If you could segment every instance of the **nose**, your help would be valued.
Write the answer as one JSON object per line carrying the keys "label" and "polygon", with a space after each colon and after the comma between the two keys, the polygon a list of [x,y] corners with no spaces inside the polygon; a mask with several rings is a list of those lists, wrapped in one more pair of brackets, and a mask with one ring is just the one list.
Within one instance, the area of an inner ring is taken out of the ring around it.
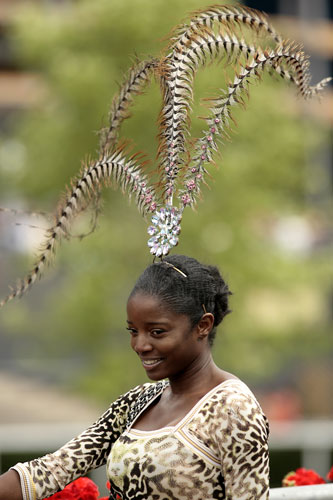
{"label": "nose", "polygon": [[132,347],[136,353],[140,355],[141,354],[151,351],[153,347],[152,346],[149,338],[147,334],[142,333],[138,333],[135,337],[132,337]]}

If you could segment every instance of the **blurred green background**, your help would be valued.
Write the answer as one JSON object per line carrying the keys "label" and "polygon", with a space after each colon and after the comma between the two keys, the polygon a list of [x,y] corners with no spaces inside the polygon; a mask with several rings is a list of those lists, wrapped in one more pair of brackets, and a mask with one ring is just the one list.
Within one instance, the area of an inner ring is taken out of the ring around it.
{"label": "blurred green background", "polygon": [[[301,398],[300,416],[328,416],[327,364],[332,358],[332,318],[330,198],[327,194],[330,178],[321,161],[329,144],[330,126],[317,110],[328,105],[325,96],[322,105],[303,103],[293,87],[266,75],[258,85],[251,85],[247,110],[235,109],[238,124],[211,170],[212,177],[195,212],[186,208],[178,252],[220,267],[233,292],[231,303],[233,311],[222,324],[214,348],[215,361],[263,393],[281,384],[296,386]],[[83,0],[54,7],[50,4],[21,6],[13,17],[8,35],[11,41],[17,66],[33,74],[38,84],[38,97],[31,106],[11,114],[0,137],[0,206],[54,213],[60,196],[86,157],[97,157],[98,141],[97,131],[106,123],[109,104],[135,54],[142,58],[159,55],[165,44],[163,38],[188,12],[206,5],[202,0],[132,0],[128,2],[103,0]],[[3,346],[2,366],[24,374],[43,376],[104,405],[134,385],[146,380],[142,368],[131,351],[125,326],[127,297],[138,275],[152,260],[147,247],[146,222],[141,218],[136,207],[116,189],[103,189],[103,210],[94,233],[81,241],[76,237],[64,242],[56,253],[54,265],[45,271],[43,278],[26,296],[7,305],[0,313],[0,327]],[[31,269],[42,240],[39,229],[15,225],[18,219],[7,213],[1,213],[2,238],[0,263],[2,296],[7,295],[8,285]],[[158,84],[154,80],[145,95],[138,97],[132,111],[133,117],[124,123],[123,136],[135,141],[135,149],[146,152],[154,164],[160,95]],[[203,113],[198,100],[213,95],[225,85],[225,71],[216,63],[199,72],[195,88],[196,102],[192,119],[193,137],[200,133],[202,122],[195,117]],[[308,393],[307,369],[323,374],[321,403],[314,403]],[[77,234],[89,230],[90,215],[79,217],[71,232]],[[26,223],[46,228],[49,221],[36,217]]]}

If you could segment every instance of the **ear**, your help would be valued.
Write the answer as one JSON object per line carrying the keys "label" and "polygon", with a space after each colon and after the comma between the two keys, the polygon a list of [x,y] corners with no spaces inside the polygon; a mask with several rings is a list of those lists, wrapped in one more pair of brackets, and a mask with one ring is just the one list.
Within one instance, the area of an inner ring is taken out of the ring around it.
{"label": "ear", "polygon": [[214,315],[211,313],[205,313],[201,318],[198,323],[197,326],[197,336],[198,340],[206,339],[208,336],[214,325]]}

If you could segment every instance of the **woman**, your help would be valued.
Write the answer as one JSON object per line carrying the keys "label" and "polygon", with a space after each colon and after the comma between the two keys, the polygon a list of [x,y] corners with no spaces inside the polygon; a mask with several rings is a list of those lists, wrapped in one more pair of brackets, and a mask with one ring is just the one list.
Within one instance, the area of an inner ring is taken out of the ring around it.
{"label": "woman", "polygon": [[268,499],[269,475],[267,439],[268,435],[267,421],[257,401],[247,386],[236,377],[216,366],[212,358],[211,349],[217,326],[229,311],[228,305],[229,291],[217,268],[203,265],[192,258],[174,255],[149,266],[139,278],[128,299],[127,312],[131,346],[138,355],[149,378],[158,383],[149,383],[136,387],[113,403],[96,423],[56,452],[24,464],[19,464],[0,478],[0,500],[41,499],[63,488],[68,483],[92,469],[106,463],[113,499],[118,495],[124,500],[170,499],[181,500],[226,499],[231,500]]}

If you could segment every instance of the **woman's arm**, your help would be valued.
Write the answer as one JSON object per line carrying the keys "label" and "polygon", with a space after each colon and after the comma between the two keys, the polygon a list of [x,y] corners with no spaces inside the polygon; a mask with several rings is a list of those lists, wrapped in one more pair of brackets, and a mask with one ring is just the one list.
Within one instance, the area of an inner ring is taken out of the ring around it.
{"label": "woman's arm", "polygon": [[13,470],[10,470],[4,474],[0,476],[0,500],[23,500],[19,476],[17,472]]}
{"label": "woman's arm", "polygon": [[[129,410],[145,387],[145,385],[135,388],[117,399],[101,417],[91,426],[78,436],[67,443],[57,451],[23,464],[19,463],[14,466],[15,470],[9,471],[7,478],[0,482],[0,500],[39,500],[49,496],[61,490],[69,483],[79,477],[84,475],[91,470],[105,464],[113,443],[124,431]],[[14,482],[14,491],[17,492],[17,484],[20,485],[20,480],[18,474],[21,476],[21,488],[18,489],[22,492],[20,496],[5,496],[9,488],[9,481]]]}
{"label": "woman's arm", "polygon": [[220,451],[221,467],[225,485],[226,500],[254,500],[267,500],[269,495],[269,467],[268,440],[268,425],[267,420],[253,394],[244,386],[244,392],[231,390],[221,409],[221,425],[217,430],[218,445]]}

